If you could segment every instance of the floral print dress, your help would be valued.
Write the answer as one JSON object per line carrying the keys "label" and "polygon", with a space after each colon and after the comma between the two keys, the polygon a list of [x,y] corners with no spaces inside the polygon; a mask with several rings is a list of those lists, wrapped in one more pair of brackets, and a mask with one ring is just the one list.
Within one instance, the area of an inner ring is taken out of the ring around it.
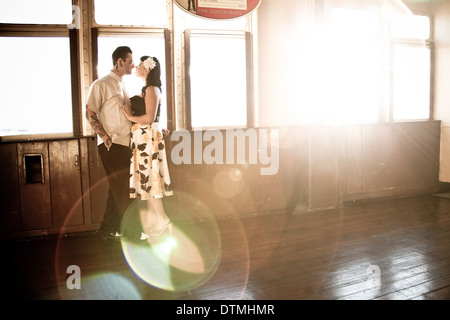
{"label": "floral print dress", "polygon": [[[158,122],[154,122],[151,124],[133,124],[131,131],[131,142],[130,181],[130,198],[135,198],[139,197],[143,200],[147,200],[151,198],[161,198],[172,195],[170,175],[169,174],[168,165],[162,131]],[[132,110],[137,106],[133,106],[137,101],[134,96],[131,100]],[[145,106],[144,98],[138,97],[142,99],[142,102]]]}

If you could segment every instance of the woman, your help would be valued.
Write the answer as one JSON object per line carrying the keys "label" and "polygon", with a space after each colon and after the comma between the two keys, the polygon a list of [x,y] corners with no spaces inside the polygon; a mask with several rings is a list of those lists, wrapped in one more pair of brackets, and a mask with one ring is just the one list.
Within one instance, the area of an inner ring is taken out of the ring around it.
{"label": "woman", "polygon": [[140,95],[130,98],[131,109],[124,104],[123,111],[128,119],[133,122],[131,133],[131,147],[132,151],[130,169],[130,198],[139,198],[147,201],[148,214],[143,214],[142,219],[144,232],[148,235],[156,237],[162,234],[167,229],[171,234],[172,230],[172,222],[165,213],[162,198],[174,194],[170,188],[171,183],[168,168],[162,131],[159,125],[159,117],[161,102],[161,82],[160,78],[161,72],[159,60],[155,57],[143,56],[140,63],[136,68],[136,76],[143,80],[145,84]]}

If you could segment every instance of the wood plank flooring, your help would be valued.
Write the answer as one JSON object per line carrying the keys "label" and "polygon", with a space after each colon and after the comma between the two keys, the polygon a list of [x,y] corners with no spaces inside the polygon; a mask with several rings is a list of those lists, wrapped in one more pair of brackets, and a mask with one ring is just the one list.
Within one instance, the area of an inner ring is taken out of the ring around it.
{"label": "wood plank flooring", "polygon": [[[10,299],[90,299],[201,300],[404,300],[416,299],[448,300],[450,296],[450,200],[429,195],[416,197],[362,203],[327,211],[258,215],[220,220],[186,221],[175,221],[174,233],[155,246],[105,241],[92,234],[73,235],[29,241],[4,241],[2,268]],[[68,289],[67,284],[72,273],[67,271],[69,265],[79,266],[81,273],[80,281],[81,289]]]}

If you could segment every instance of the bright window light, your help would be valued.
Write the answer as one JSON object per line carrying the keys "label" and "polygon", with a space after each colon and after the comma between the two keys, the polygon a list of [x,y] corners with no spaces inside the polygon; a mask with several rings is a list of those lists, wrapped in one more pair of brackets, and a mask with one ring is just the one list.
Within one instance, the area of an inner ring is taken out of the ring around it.
{"label": "bright window light", "polygon": [[191,91],[191,122],[193,128],[212,127],[225,127],[229,126],[242,127],[247,126],[246,59],[246,44],[244,36],[223,36],[201,35],[191,35],[191,64],[190,69]]}
{"label": "bright window light", "polygon": [[[338,124],[371,123],[378,121],[381,102],[382,52],[379,35],[381,29],[377,14],[370,11],[343,9],[333,9],[331,23],[314,34],[305,50],[299,50],[301,59],[307,59],[305,63],[300,64],[293,83],[301,86],[296,89],[299,93],[295,98],[300,105],[296,112],[299,118],[314,123],[329,123]],[[307,55],[301,51],[309,51]]]}
{"label": "bright window light", "polygon": [[95,0],[95,21],[100,25],[142,25],[156,27],[165,27],[167,23],[167,5],[166,0],[126,0]]}
{"label": "bright window light", "polygon": [[393,37],[396,38],[414,39],[425,40],[430,37],[430,20],[428,17],[409,14],[396,14],[391,17],[391,32]]}
{"label": "bright window light", "polygon": [[379,35],[381,28],[377,14],[371,11],[335,9],[333,13],[330,42],[332,55],[330,73],[327,83],[327,89],[330,99],[329,104],[333,109],[329,112],[334,115],[334,120],[336,124],[378,122],[381,99],[381,50]]}
{"label": "bright window light", "polygon": [[72,0],[18,0],[10,1],[2,0],[0,3],[0,23],[21,24],[72,24]]}
{"label": "bright window light", "polygon": [[68,38],[40,37],[0,37],[0,61],[7,61],[11,63],[4,63],[0,83],[1,97],[2,95],[0,126],[1,136],[32,134],[73,133],[72,114],[71,73],[70,66],[70,47]]}
{"label": "bright window light", "polygon": [[430,49],[425,47],[404,46],[398,45],[394,47],[394,74],[393,86],[394,90],[393,97],[393,116],[394,120],[428,119],[430,115]]}
{"label": "bright window light", "polygon": [[[163,35],[155,36],[137,37],[121,37],[99,36],[98,39],[98,76],[100,78],[108,74],[112,69],[112,54],[115,49],[120,46],[129,46],[133,53],[134,64],[137,65],[140,63],[140,58],[147,55],[156,57],[159,61],[161,65],[161,77],[163,94],[162,95],[162,104],[160,121],[163,125],[167,122],[166,105],[166,94],[165,87],[166,83],[165,64],[165,44]],[[133,75],[124,76],[124,80],[125,86],[130,96],[139,95],[143,86],[141,81],[134,76],[135,69],[133,69]]]}

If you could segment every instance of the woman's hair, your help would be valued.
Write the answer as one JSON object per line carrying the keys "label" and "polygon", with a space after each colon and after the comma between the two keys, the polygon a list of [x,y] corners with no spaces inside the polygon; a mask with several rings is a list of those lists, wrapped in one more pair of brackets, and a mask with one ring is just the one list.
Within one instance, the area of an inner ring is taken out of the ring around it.
{"label": "woman's hair", "polygon": [[[155,61],[156,65],[148,74],[146,79],[146,83],[142,90],[143,95],[145,96],[145,90],[146,90],[148,86],[153,86],[158,87],[162,92],[161,87],[162,86],[161,79],[161,67],[159,62],[157,58],[155,57],[151,57],[154,61]],[[151,56],[144,56],[139,60],[143,62],[149,58]]]}

